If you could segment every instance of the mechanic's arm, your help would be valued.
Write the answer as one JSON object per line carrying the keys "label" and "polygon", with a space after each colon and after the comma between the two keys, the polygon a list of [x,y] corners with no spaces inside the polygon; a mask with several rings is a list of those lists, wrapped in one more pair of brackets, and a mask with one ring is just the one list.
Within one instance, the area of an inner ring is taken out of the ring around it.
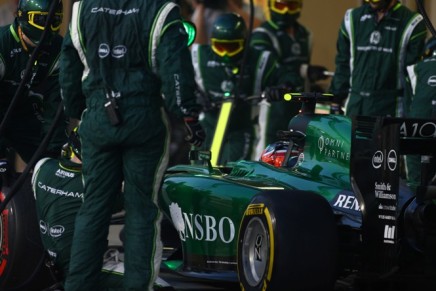
{"label": "mechanic's arm", "polygon": [[84,66],[75,47],[72,42],[70,31],[70,29],[67,30],[62,47],[60,62],[60,75],[59,79],[60,83],[62,100],[64,105],[65,115],[72,118],[81,120],[81,115],[86,106],[85,103],[85,98],[82,91],[82,75],[84,70]]}
{"label": "mechanic's arm", "polygon": [[335,67],[336,65],[335,73],[332,79],[329,91],[336,96],[337,100],[334,100],[334,105],[342,105],[343,101],[347,98],[350,90],[350,76],[351,72],[350,67],[350,57],[351,59],[350,50],[350,38],[345,28],[344,21],[341,25],[341,28],[338,35],[337,44],[337,53],[335,61]]}
{"label": "mechanic's arm", "polygon": [[162,92],[165,98],[165,102],[168,110],[175,114],[179,118],[188,115],[193,111],[199,112],[200,107],[196,101],[194,93],[195,85],[194,72],[190,52],[187,46],[187,35],[183,27],[180,16],[177,9],[173,9],[164,22],[168,24],[161,30],[165,32],[161,36],[159,45],[157,49],[157,57],[158,73],[162,83]]}
{"label": "mechanic's arm", "polygon": [[[406,49],[405,62],[405,67],[412,65],[418,62],[420,59],[424,50],[425,44],[425,40],[427,33],[426,27],[424,21],[421,21],[416,27],[410,37],[410,39]],[[402,68],[405,69],[407,68]]]}

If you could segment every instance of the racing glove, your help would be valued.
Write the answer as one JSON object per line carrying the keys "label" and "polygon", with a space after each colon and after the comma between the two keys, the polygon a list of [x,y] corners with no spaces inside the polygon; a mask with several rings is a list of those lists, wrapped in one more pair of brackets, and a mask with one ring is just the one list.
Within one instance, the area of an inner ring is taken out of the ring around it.
{"label": "racing glove", "polygon": [[305,64],[301,65],[300,70],[301,77],[306,78],[308,78],[310,82],[314,82],[320,80],[324,80],[328,78],[328,75],[325,73],[328,71],[326,67],[317,65],[312,65]]}
{"label": "racing glove", "polygon": [[188,117],[184,117],[184,121],[186,130],[187,131],[187,135],[185,138],[186,141],[190,143],[190,144],[198,147],[202,145],[202,144],[205,139],[205,133],[201,125],[198,120],[198,116],[186,116]]}

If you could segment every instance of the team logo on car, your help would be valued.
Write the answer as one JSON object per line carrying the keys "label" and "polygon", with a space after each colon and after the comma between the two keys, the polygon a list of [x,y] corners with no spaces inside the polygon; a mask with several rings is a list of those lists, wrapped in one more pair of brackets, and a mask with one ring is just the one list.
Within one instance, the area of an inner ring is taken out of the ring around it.
{"label": "team logo on car", "polygon": [[381,166],[383,162],[383,153],[381,151],[377,151],[373,156],[372,160],[372,164],[375,169],[379,169]]}
{"label": "team logo on car", "polygon": [[387,157],[387,162],[388,168],[392,171],[394,171],[396,169],[397,165],[397,155],[395,151],[394,150],[390,150]]}

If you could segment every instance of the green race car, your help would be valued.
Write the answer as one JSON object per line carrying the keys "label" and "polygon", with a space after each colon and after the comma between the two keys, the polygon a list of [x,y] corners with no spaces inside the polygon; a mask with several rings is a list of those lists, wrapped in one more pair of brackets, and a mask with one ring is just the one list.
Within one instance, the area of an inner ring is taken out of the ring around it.
{"label": "green race car", "polygon": [[436,285],[436,204],[436,184],[434,172],[428,164],[423,163],[422,182],[416,191],[409,188],[402,178],[403,155],[419,155],[432,159],[436,153],[436,120],[359,117],[351,119],[346,116],[315,113],[316,103],[330,99],[322,94],[297,94],[291,99],[303,102],[302,112],[291,120],[287,131],[282,132],[278,142],[265,150],[261,161],[239,161],[227,166],[211,166],[211,152],[191,151],[192,165],[178,165],[167,169],[160,195],[161,207],[177,233],[176,251],[163,263],[164,267],[194,278],[233,282],[239,282],[242,290],[331,290],[343,287],[348,290],[428,290],[422,288]]}

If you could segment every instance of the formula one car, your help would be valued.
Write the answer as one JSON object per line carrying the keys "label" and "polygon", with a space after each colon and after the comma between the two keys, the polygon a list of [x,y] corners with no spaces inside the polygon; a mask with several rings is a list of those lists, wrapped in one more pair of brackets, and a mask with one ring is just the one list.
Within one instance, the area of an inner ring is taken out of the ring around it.
{"label": "formula one car", "polygon": [[[240,283],[241,290],[331,290],[339,288],[350,290],[420,290],[436,284],[436,184],[430,164],[436,153],[436,120],[359,117],[351,119],[346,116],[315,113],[315,103],[329,100],[328,96],[316,93],[291,95],[292,99],[303,103],[302,112],[290,121],[288,130],[281,133],[280,150],[286,145],[287,149],[279,162],[242,160],[226,166],[214,166],[210,163],[212,151],[191,151],[192,164],[173,166],[167,170],[160,195],[161,207],[177,232],[179,249],[162,264],[167,268],[193,278]],[[411,189],[401,177],[402,155],[422,155],[422,183],[415,189]],[[274,150],[270,148],[264,153],[270,157]]]}

